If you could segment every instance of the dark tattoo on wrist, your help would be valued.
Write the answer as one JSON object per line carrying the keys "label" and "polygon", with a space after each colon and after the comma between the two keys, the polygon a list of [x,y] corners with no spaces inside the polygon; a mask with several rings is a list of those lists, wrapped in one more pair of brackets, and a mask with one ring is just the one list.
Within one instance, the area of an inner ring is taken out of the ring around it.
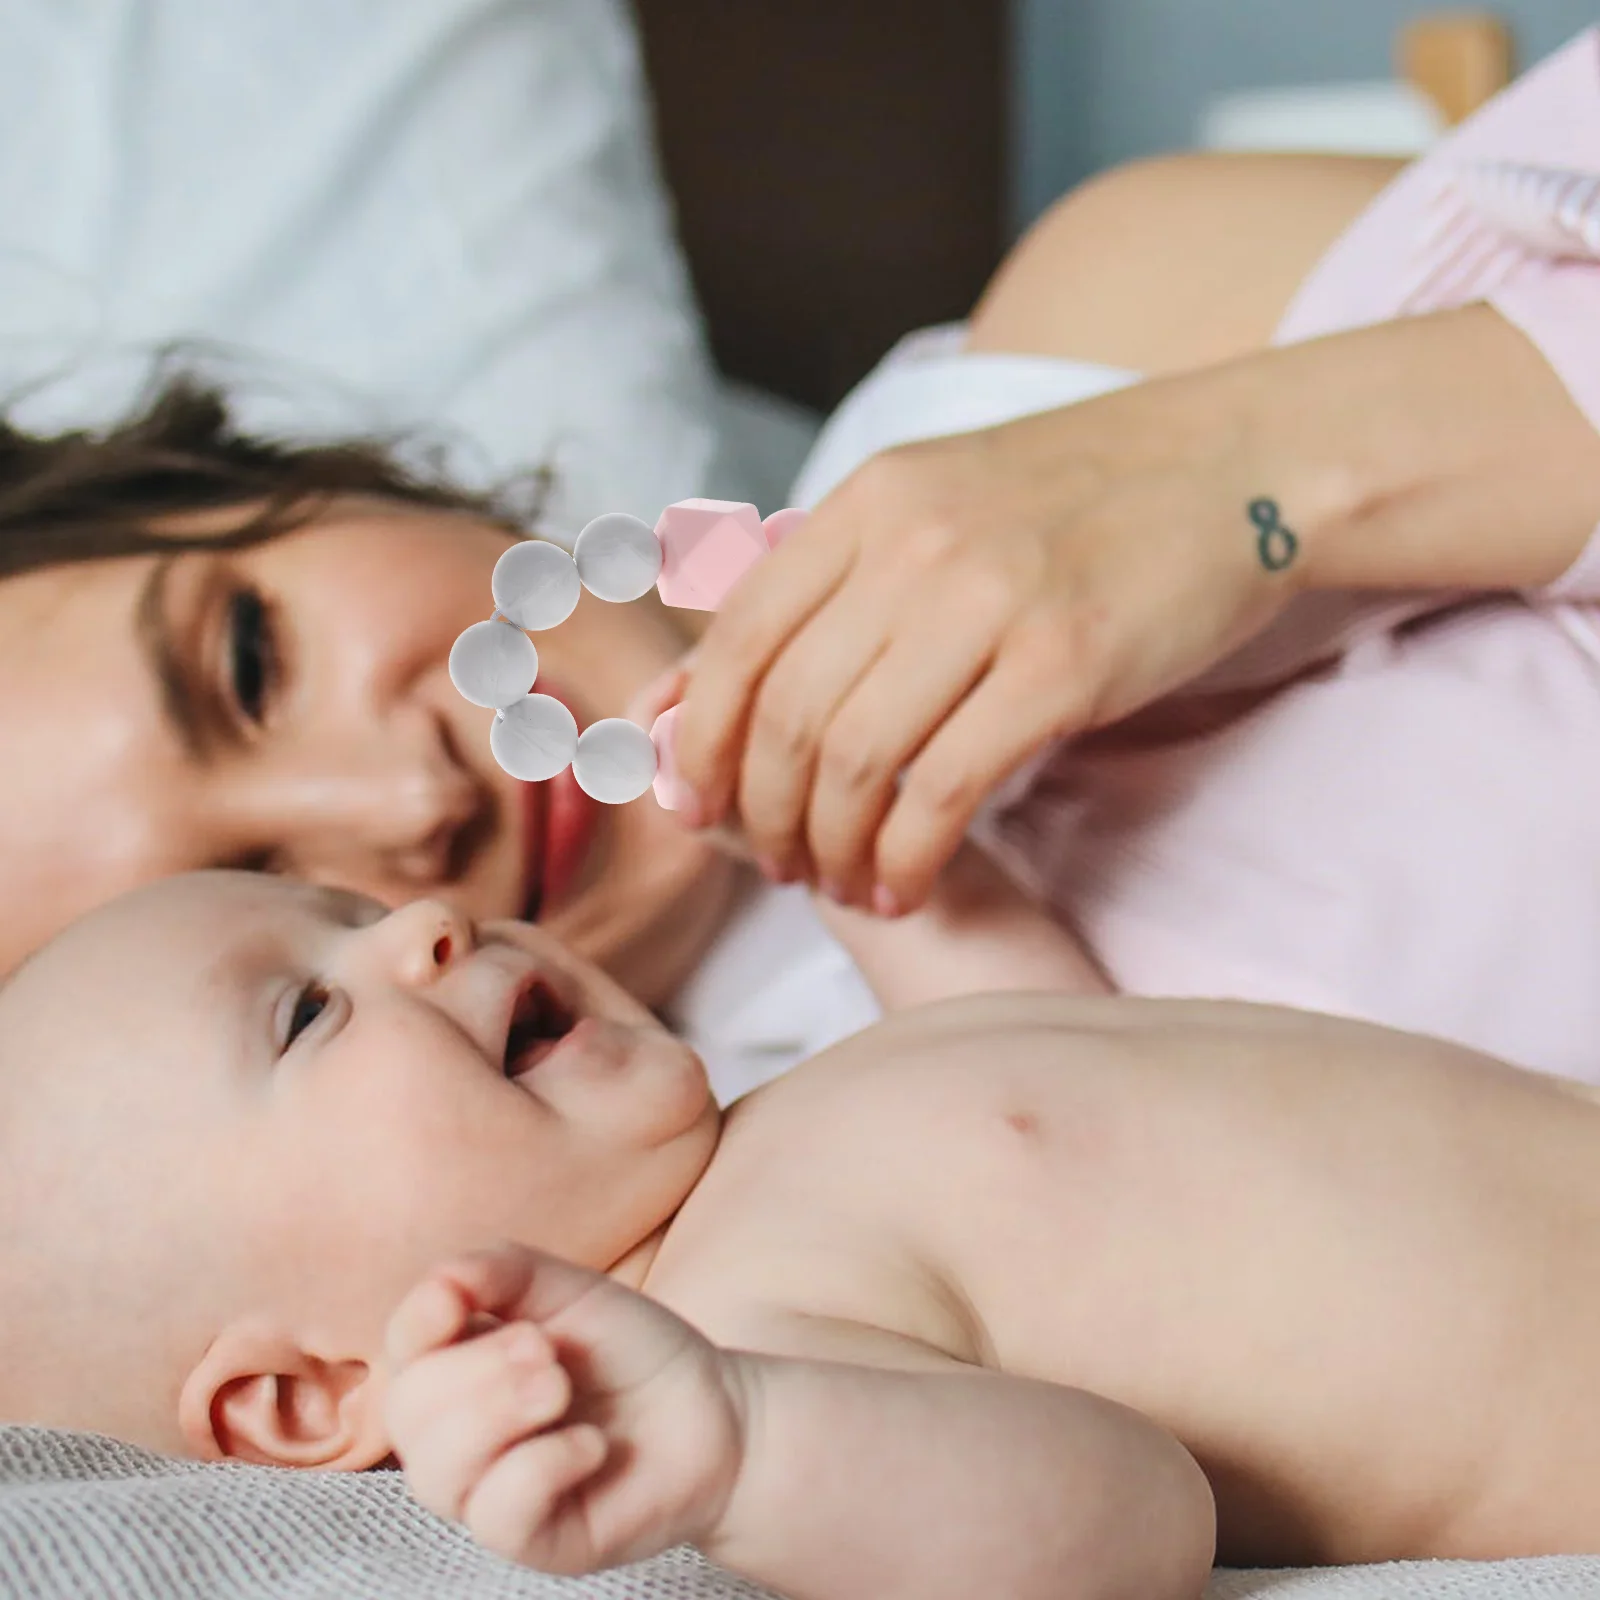
{"label": "dark tattoo on wrist", "polygon": [[1280,508],[1274,500],[1264,497],[1251,500],[1247,509],[1250,520],[1258,531],[1256,543],[1258,556],[1264,568],[1270,571],[1278,571],[1292,564],[1298,549],[1298,537],[1280,519]]}

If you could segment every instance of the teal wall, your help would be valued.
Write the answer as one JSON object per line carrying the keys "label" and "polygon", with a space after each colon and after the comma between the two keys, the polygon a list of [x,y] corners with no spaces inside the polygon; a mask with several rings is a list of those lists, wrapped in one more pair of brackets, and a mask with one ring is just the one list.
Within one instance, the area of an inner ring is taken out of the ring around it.
{"label": "teal wall", "polygon": [[[1407,18],[1441,6],[1397,0],[1009,0],[1013,7],[1013,164],[1011,214],[1014,235],[1063,191],[1092,171],[1124,159],[1189,143],[1201,107],[1211,95],[1232,89],[1387,77],[1395,29]],[[1600,17],[1596,0],[1498,0],[1492,7],[1512,25],[1522,65],[1533,62]]]}

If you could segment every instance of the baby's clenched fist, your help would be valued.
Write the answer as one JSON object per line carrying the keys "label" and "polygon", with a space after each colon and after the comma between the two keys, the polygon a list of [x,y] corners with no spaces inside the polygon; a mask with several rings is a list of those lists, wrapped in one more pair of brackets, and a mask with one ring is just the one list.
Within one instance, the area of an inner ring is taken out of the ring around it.
{"label": "baby's clenched fist", "polygon": [[385,1412],[390,1438],[416,1500],[439,1515],[460,1521],[487,1547],[510,1559],[556,1574],[574,1575],[641,1559],[682,1543],[703,1543],[715,1530],[737,1479],[743,1453],[743,1422],[734,1367],[725,1354],[667,1309],[596,1272],[513,1243],[463,1256],[436,1269],[407,1295],[388,1324],[387,1351],[391,1372]]}

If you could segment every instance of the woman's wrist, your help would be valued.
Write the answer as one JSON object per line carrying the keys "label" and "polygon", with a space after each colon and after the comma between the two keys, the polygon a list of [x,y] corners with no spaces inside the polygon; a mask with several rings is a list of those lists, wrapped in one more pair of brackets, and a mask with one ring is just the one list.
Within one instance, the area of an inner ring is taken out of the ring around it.
{"label": "woman's wrist", "polygon": [[1600,438],[1536,348],[1489,306],[1405,319],[1262,353],[1179,381],[1193,385],[1193,403],[1231,413],[1228,474],[1247,514],[1249,503],[1268,503],[1295,539],[1298,587],[1328,589],[1537,589],[1553,582],[1578,558],[1600,518]]}

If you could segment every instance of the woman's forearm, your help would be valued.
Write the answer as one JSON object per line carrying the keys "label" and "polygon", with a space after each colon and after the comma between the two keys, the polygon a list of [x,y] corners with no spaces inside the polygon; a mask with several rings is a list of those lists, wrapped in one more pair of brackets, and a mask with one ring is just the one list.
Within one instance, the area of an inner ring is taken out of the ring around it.
{"label": "woman's forearm", "polygon": [[[1600,520],[1600,438],[1538,349],[1494,309],[1480,306],[1351,331],[1120,389],[991,425],[889,447],[862,462],[733,593],[699,645],[677,730],[678,767],[706,822],[734,815],[761,857],[836,886],[850,903],[920,907],[986,797],[1046,746],[1115,725],[1227,663],[1309,590],[1537,590],[1568,574]],[[1600,599],[1595,561],[1583,560],[1565,594]]]}
{"label": "woman's forearm", "polygon": [[1240,495],[1274,502],[1298,542],[1299,583],[1310,588],[1536,589],[1555,580],[1578,558],[1600,518],[1600,437],[1531,341],[1488,305],[1400,320],[1266,352],[1173,382],[1190,385],[1190,404],[1200,410],[1216,405],[1215,385],[1227,391],[1241,466]]}

